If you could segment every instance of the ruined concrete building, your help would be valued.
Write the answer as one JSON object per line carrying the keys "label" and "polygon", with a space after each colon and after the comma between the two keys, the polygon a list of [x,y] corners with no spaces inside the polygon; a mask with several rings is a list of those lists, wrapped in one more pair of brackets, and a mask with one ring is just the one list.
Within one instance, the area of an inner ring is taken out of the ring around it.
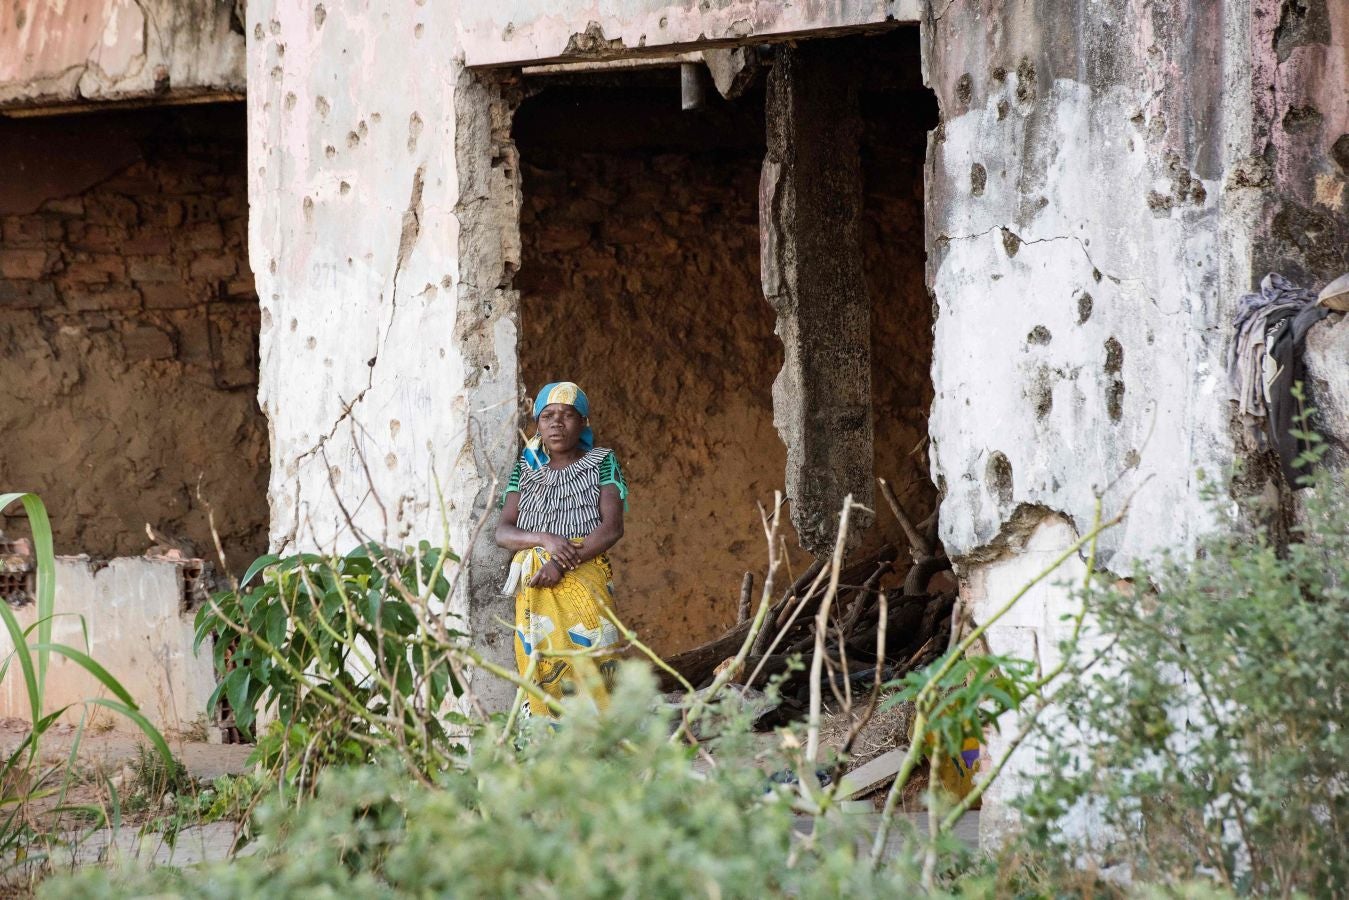
{"label": "ruined concrete building", "polygon": [[[676,623],[651,639],[664,652],[698,643],[733,621],[740,574],[763,560],[756,502],[785,486],[802,558],[827,547],[845,494],[873,507],[875,477],[889,478],[918,518],[940,503],[940,537],[957,565],[963,602],[976,618],[1087,527],[1102,488],[1108,512],[1132,495],[1131,516],[1105,539],[1102,561],[1117,573],[1164,547],[1186,549],[1208,525],[1200,478],[1246,463],[1235,498],[1269,497],[1274,526],[1295,508],[1274,464],[1243,439],[1224,372],[1236,299],[1272,270],[1315,288],[1349,268],[1349,5],[1331,0],[858,0],[846,3],[549,2],[357,4],[312,0],[66,0],[0,8],[0,340],[4,341],[0,487],[41,490],[53,510],[60,550],[114,562],[64,562],[62,596],[123,639],[145,640],[103,607],[133,588],[165,609],[182,600],[185,564],[137,559],[151,541],[210,557],[209,504],[232,567],[267,549],[341,545],[349,514],[375,535],[428,537],[470,552],[463,608],[481,643],[506,656],[498,551],[473,538],[517,449],[521,399],[546,380],[576,379],[592,394],[597,431],[622,453],[635,492],[627,537],[616,555],[632,624]],[[1349,325],[1333,316],[1309,337],[1308,366],[1331,440],[1349,441]],[[1064,592],[1043,586],[993,636],[998,649],[1052,654]],[[206,678],[168,627],[135,648]],[[893,537],[890,517],[878,515],[861,541]],[[199,695],[181,684],[170,689],[180,711]]]}

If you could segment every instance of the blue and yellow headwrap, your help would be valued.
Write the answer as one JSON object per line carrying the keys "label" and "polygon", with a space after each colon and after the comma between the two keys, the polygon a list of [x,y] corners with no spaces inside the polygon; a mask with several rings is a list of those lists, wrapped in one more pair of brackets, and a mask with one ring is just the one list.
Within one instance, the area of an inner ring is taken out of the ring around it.
{"label": "blue and yellow headwrap", "polygon": [[[536,423],[545,408],[552,404],[572,405],[584,417],[589,418],[589,405],[587,395],[573,382],[554,382],[544,386],[537,395],[534,406],[533,415]],[[536,434],[526,442],[523,454],[524,462],[534,469],[540,469],[547,464],[549,458],[542,446],[541,438]],[[592,429],[588,425],[582,430],[578,444],[584,451],[588,451],[594,447],[594,437]]]}

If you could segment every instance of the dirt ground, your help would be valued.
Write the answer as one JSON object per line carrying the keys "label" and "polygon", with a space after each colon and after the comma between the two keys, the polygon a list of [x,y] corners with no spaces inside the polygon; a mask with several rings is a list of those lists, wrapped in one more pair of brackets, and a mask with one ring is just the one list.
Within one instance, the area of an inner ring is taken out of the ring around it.
{"label": "dirt ground", "polygon": [[[79,765],[86,769],[112,775],[138,758],[139,749],[150,743],[143,736],[117,731],[89,732],[80,733],[76,726],[69,724],[57,724],[43,736],[41,757],[44,762],[53,764],[66,762],[77,740]],[[222,775],[237,775],[247,770],[246,760],[253,748],[245,744],[216,744],[167,736],[167,740],[173,753],[184,765],[192,777],[201,781],[209,781]],[[0,719],[0,753],[7,757],[23,741],[29,730],[28,722],[15,718]]]}

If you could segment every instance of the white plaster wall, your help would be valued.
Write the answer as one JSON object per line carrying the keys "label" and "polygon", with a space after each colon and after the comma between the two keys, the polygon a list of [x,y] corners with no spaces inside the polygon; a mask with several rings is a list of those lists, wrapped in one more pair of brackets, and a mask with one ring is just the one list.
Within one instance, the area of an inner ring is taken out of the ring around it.
{"label": "white plaster wall", "polygon": [[249,27],[255,37],[249,59],[250,253],[262,306],[260,403],[270,422],[272,439],[271,540],[277,549],[350,544],[339,499],[361,527],[378,539],[413,535],[443,543],[435,482],[438,475],[450,504],[463,499],[465,486],[451,476],[466,439],[465,370],[454,337],[459,225],[454,213],[458,192],[454,145],[455,60],[453,10],[444,4],[412,5],[375,14],[369,8],[281,1],[249,3]]}
{"label": "white plaster wall", "polygon": [[[1259,164],[1249,159],[1252,121],[1248,8],[1237,2],[1219,13],[1196,3],[1170,19],[1135,3],[1109,3],[1087,18],[1043,21],[1035,9],[1007,4],[984,23],[969,4],[954,0],[929,38],[926,67],[942,102],[944,125],[928,146],[929,283],[936,300],[931,462],[934,479],[943,493],[940,534],[962,578],[962,599],[973,621],[985,621],[1017,590],[1091,526],[1097,495],[1104,491],[1106,518],[1130,504],[1125,522],[1102,537],[1098,564],[1124,575],[1165,547],[1186,554],[1216,522],[1202,493],[1205,478],[1222,480],[1234,459],[1225,364],[1232,308],[1252,283],[1252,242],[1261,202]],[[988,636],[993,652],[1053,662],[1064,616],[1073,610],[1069,588],[1050,579]],[[1036,775],[1033,754],[1023,748],[985,800],[981,831],[995,839],[1014,818],[1008,800],[1025,790]],[[1197,53],[1185,22],[1222,44]],[[985,758],[999,757],[1005,738],[990,734]],[[1083,562],[1075,557],[1061,574],[1079,580]]]}
{"label": "white plaster wall", "polygon": [[[261,304],[259,401],[271,427],[270,544],[281,553],[318,549],[348,552],[361,538],[405,546],[422,539],[471,559],[450,609],[490,657],[509,665],[511,648],[491,599],[472,605],[478,616],[469,622],[470,597],[491,598],[504,574],[489,531],[493,477],[514,454],[517,393],[515,306],[508,282],[518,262],[518,189],[508,142],[509,111],[493,81],[466,72],[457,43],[458,4],[423,3],[372,8],[287,0],[255,0],[248,5],[249,53],[250,256]],[[483,703],[508,703],[510,695],[492,685],[474,686]]]}
{"label": "white plaster wall", "polygon": [[[1059,566],[1052,575],[1027,592],[1004,618],[989,627],[986,636],[990,653],[1037,660],[1044,672],[1053,669],[1061,660],[1060,644],[1071,637],[1073,623],[1062,618],[1071,608],[1066,600],[1076,586],[1081,585],[1087,566],[1075,555]],[[1046,569],[1079,538],[1072,526],[1061,516],[1053,515],[1042,520],[1008,557],[973,570],[962,586],[966,599],[974,601],[978,611],[975,619],[985,618]],[[1019,751],[984,796],[980,824],[981,834],[1001,834],[1016,825],[1017,815],[1009,803],[1025,791],[1041,771],[1033,742]],[[980,769],[986,771],[993,762],[1002,758],[1017,729],[1008,721],[999,730],[986,733]],[[1089,627],[1084,629],[1081,645],[1087,653],[1094,638]],[[1052,721],[1052,713],[1045,713],[1046,730],[1052,732],[1063,725]]]}
{"label": "white plaster wall", "polygon": [[[1089,527],[1096,494],[1113,484],[1106,501],[1108,515],[1132,497],[1129,519],[1103,539],[1103,563],[1121,570],[1163,546],[1188,548],[1209,518],[1199,494],[1199,472],[1220,475],[1230,463],[1224,325],[1244,271],[1225,273],[1218,228],[1223,184],[1201,178],[1206,200],[1157,213],[1147,203],[1150,189],[1166,195],[1172,186],[1156,174],[1157,151],[1147,135],[1147,95],[1119,87],[1104,95],[1074,81],[1059,79],[1045,100],[1037,142],[1017,133],[1028,121],[1015,115],[999,120],[995,93],[980,107],[947,121],[941,164],[929,177],[964,186],[975,162],[987,167],[985,195],[952,204],[933,217],[938,260],[930,282],[939,304],[934,350],[933,473],[944,490],[942,538],[952,556],[964,556],[992,543],[1018,505],[1029,504],[1063,512],[1081,531]],[[1012,490],[999,493],[991,484],[990,457],[1003,453],[1012,471]],[[1106,341],[1113,339],[1123,351],[1120,372],[1108,372]],[[1108,397],[1117,376],[1124,385],[1119,419],[1112,418]],[[1039,146],[1039,159],[1021,158],[1027,144]],[[1091,315],[1081,322],[1083,295],[1090,295]],[[1048,414],[1039,416],[1046,392],[1053,400]],[[1015,73],[1008,75],[1007,95],[1015,94]]]}
{"label": "white plaster wall", "polygon": [[[173,562],[140,558],[117,558],[97,567],[85,557],[58,557],[52,640],[87,653],[124,686],[149,721],[164,732],[183,733],[205,729],[208,719],[206,706],[214,687],[210,639],[204,642],[199,656],[193,650],[194,612],[183,610],[183,569]],[[48,713],[67,705],[74,705],[61,718],[75,723],[87,712],[118,731],[139,733],[137,725],[112,712],[82,705],[85,700],[115,697],[78,665],[53,652],[47,679],[43,710]],[[31,718],[28,695],[15,663],[0,685],[0,717]],[[36,606],[31,604],[13,611],[24,628],[36,622]],[[0,657],[8,657],[13,647],[7,633],[0,632]]]}

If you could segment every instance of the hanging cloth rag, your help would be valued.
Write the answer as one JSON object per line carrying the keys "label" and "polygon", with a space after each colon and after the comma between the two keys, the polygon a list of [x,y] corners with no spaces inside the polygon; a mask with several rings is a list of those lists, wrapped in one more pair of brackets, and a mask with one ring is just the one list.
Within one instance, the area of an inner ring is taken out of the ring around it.
{"label": "hanging cloth rag", "polygon": [[1312,292],[1299,288],[1279,273],[1270,273],[1262,280],[1260,292],[1247,294],[1240,298],[1234,324],[1236,336],[1229,359],[1229,377],[1239,402],[1239,409],[1260,446],[1267,446],[1261,427],[1266,417],[1265,369],[1264,360],[1267,353],[1266,334],[1284,313],[1296,313],[1317,300]]}
{"label": "hanging cloth rag", "polygon": [[1273,445],[1279,454],[1282,470],[1290,485],[1296,486],[1300,471],[1292,465],[1307,445],[1290,434],[1300,410],[1291,390],[1296,383],[1306,383],[1302,357],[1307,330],[1329,312],[1323,307],[1318,307],[1315,294],[1294,284],[1278,273],[1270,273],[1262,280],[1260,292],[1245,295],[1239,300],[1234,325],[1236,334],[1229,359],[1229,376],[1248,435],[1261,448]]}
{"label": "hanging cloth rag", "polygon": [[[1307,380],[1303,357],[1306,335],[1310,328],[1329,314],[1329,308],[1317,305],[1311,305],[1281,318],[1266,333],[1265,390],[1269,435],[1279,455],[1282,470],[1288,484],[1296,489],[1302,476],[1310,474],[1309,468],[1294,465],[1299,457],[1312,446],[1308,441],[1295,436],[1293,432],[1309,428],[1309,423],[1297,421],[1311,401],[1305,390]],[[1298,384],[1304,385],[1302,403],[1293,395],[1293,387]]]}

